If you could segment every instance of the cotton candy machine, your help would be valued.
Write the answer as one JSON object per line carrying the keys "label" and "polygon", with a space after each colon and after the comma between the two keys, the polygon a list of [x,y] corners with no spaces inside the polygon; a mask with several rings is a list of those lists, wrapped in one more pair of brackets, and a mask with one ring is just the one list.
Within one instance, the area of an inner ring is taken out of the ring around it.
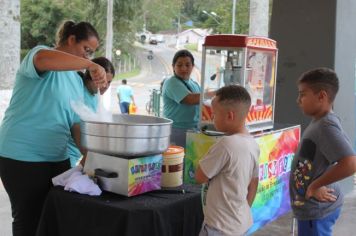
{"label": "cotton candy machine", "polygon": [[84,169],[85,172],[96,176],[102,189],[127,196],[132,196],[160,188],[162,157],[162,153],[169,148],[172,121],[168,119],[152,116],[115,114],[109,119],[100,120],[82,121],[81,126],[81,133],[82,145],[88,149],[88,154]]}
{"label": "cotton candy machine", "polygon": [[131,156],[144,156],[153,154],[162,153],[168,149],[170,138],[172,121],[168,119],[152,116],[115,114],[117,115],[112,115],[112,119],[109,121],[84,121],[81,123],[82,143],[89,151],[110,155]]}

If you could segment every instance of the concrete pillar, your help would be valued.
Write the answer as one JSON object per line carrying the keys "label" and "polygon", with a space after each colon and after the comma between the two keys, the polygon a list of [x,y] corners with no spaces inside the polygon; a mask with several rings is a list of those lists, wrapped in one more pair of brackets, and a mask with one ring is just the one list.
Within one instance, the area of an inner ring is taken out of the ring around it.
{"label": "concrete pillar", "polygon": [[[298,78],[304,71],[317,67],[328,67],[334,69],[338,74],[340,81],[340,89],[335,101],[335,111],[341,119],[342,126],[354,144],[355,138],[355,103],[356,47],[354,46],[356,41],[356,32],[354,29],[354,22],[356,22],[356,1],[352,0],[301,0],[297,1],[293,0],[274,0],[272,13],[271,24],[270,37],[276,40],[279,51],[277,77],[276,106],[275,121],[282,123],[302,124],[303,130],[310,120],[304,116],[296,104],[297,92],[296,82]],[[352,180],[351,178],[343,182],[343,189],[352,189]]]}
{"label": "concrete pillar", "polygon": [[0,121],[2,120],[4,112],[8,105],[12,90],[15,79],[16,72],[19,66],[20,62],[20,0],[0,0],[0,68]]}
{"label": "concrete pillar", "polygon": [[[105,52],[105,57],[111,61],[112,61],[112,54],[113,48],[112,50],[113,42],[113,9],[114,5],[113,0],[108,0],[107,3],[107,13],[106,32]],[[99,101],[104,103],[103,104],[103,105],[105,109],[109,111],[112,110],[111,103],[111,88],[109,87],[103,96],[103,101]],[[99,109],[101,107],[100,103],[99,105]]]}
{"label": "concrete pillar", "polygon": [[249,30],[249,35],[254,36],[261,36],[268,37],[269,29],[269,0],[250,0],[250,9]]}

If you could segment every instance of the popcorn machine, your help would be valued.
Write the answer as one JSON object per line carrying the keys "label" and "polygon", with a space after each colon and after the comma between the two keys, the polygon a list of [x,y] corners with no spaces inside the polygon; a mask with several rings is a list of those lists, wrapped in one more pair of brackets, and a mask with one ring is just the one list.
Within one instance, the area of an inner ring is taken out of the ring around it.
{"label": "popcorn machine", "polygon": [[248,236],[266,224],[277,219],[291,210],[289,198],[289,185],[290,167],[300,139],[300,125],[295,125],[274,123],[277,60],[278,52],[275,41],[264,37],[254,37],[243,35],[210,35],[205,38],[202,55],[201,80],[202,95],[200,99],[200,130],[188,130],[186,140],[186,155],[184,159],[184,183],[196,184],[195,173],[200,161],[209,150],[224,134],[215,130],[211,110],[211,98],[207,92],[216,90],[227,85],[236,84],[242,85],[249,91],[252,101],[251,107],[246,120],[246,126],[260,147],[260,153],[258,166],[259,170],[259,182],[256,197],[251,209],[254,219],[254,223],[247,233]]}
{"label": "popcorn machine", "polygon": [[[252,101],[251,107],[246,122],[246,126],[250,132],[259,131],[273,128],[274,121],[275,87],[278,50],[276,46],[276,41],[268,38],[260,37],[254,37],[243,35],[210,35],[205,38],[205,43],[203,44],[201,76],[201,83],[202,91],[216,90],[224,86],[234,84],[238,84],[244,86],[249,91]],[[203,95],[200,102],[200,128],[207,130],[214,130],[211,109],[211,98]]]}

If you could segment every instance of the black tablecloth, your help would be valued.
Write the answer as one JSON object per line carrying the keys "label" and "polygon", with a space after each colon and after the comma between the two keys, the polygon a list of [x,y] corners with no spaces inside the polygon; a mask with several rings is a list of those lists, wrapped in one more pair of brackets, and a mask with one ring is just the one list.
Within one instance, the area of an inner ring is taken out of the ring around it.
{"label": "black tablecloth", "polygon": [[159,235],[166,236],[195,236],[199,234],[203,219],[203,215],[201,206],[200,187],[192,185],[184,185],[185,193],[176,193],[160,191],[155,191],[136,196],[130,198],[111,193],[105,192],[99,197],[93,197],[64,191],[63,188],[55,187],[49,192],[42,214],[38,229],[37,236],[115,236],[138,236],[142,235],[153,236]]}

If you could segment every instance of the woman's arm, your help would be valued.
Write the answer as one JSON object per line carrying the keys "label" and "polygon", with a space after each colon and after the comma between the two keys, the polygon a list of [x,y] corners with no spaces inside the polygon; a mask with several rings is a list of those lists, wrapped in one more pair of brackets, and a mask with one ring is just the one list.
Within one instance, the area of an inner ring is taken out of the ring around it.
{"label": "woman's arm", "polygon": [[[181,103],[189,105],[196,105],[200,103],[200,93],[191,93],[182,99]],[[209,91],[204,93],[205,97],[211,98],[211,97],[215,96],[216,92],[214,91]]]}
{"label": "woman's arm", "polygon": [[90,67],[90,65],[94,63],[87,59],[76,56],[62,51],[56,50],[51,50],[43,49],[38,51],[34,57],[33,62],[36,69],[40,72],[51,71],[49,70],[58,71],[62,71],[77,70],[86,69]]}
{"label": "woman's arm", "polygon": [[104,69],[99,65],[87,59],[83,58],[64,52],[57,50],[51,50],[43,49],[38,51],[34,57],[33,62],[36,69],[39,73],[52,70],[55,71],[64,71],[88,69],[92,78],[97,85],[102,86],[106,84],[106,73]]}
{"label": "woman's arm", "polygon": [[191,93],[189,94],[185,97],[182,99],[181,103],[189,105],[196,105],[200,103],[200,94],[198,93]]}

